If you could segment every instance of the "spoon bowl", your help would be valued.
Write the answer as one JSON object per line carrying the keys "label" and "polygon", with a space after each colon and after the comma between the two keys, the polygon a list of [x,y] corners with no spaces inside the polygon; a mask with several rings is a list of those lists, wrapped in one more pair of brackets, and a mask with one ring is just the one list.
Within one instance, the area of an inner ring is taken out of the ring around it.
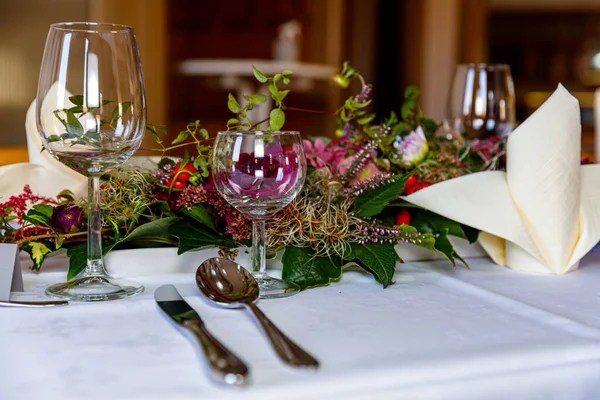
{"label": "spoon bowl", "polygon": [[250,272],[236,263],[226,258],[215,257],[204,261],[198,268],[196,272],[196,283],[201,293],[210,301],[219,306],[227,308],[238,308],[245,307],[251,312],[270,340],[276,352],[283,361],[292,366],[301,367],[318,368],[318,361],[292,341],[271,322],[266,316],[254,303],[259,297],[259,285]]}
{"label": "spoon bowl", "polygon": [[259,287],[256,281],[250,273],[244,268],[238,264],[226,258],[215,257],[204,261],[198,268],[196,272],[196,283],[202,293],[211,301],[221,306],[231,308],[239,308],[244,307],[243,302],[253,302],[257,300],[259,296]]}

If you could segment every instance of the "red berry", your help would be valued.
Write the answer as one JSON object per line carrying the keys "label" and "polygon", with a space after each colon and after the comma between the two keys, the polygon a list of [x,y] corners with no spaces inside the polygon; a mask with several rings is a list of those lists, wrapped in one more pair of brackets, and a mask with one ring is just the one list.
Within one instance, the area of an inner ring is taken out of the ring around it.
{"label": "red berry", "polygon": [[188,183],[177,180],[173,181],[173,178],[172,178],[167,181],[166,186],[173,189],[185,189],[187,186],[187,184]]}
{"label": "red berry", "polygon": [[418,191],[427,187],[431,186],[431,184],[426,182],[421,182],[423,183],[419,183],[415,186],[414,191]]}
{"label": "red berry", "polygon": [[[181,170],[181,164],[179,164],[175,167],[174,172],[174,176],[176,176],[176,180],[181,182],[185,182],[189,181],[190,178],[193,173],[197,172],[197,169],[191,164],[186,164]],[[184,171],[180,173],[179,172],[180,170]]]}
{"label": "red berry", "polygon": [[408,191],[414,187],[418,182],[417,183],[417,178],[415,175],[411,175],[407,180],[405,184],[404,190],[408,195]]}
{"label": "red berry", "polygon": [[396,225],[410,225],[411,220],[411,216],[407,210],[401,210],[398,214],[396,218]]}

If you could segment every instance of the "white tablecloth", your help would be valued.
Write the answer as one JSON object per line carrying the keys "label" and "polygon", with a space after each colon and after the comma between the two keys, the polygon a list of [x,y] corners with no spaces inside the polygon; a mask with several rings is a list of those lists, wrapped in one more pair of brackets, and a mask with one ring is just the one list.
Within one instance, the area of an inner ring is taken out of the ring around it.
{"label": "white tablecloth", "polygon": [[[227,310],[211,307],[200,296],[193,279],[194,264],[187,269],[144,271],[145,260],[158,253],[139,252],[115,269],[115,275],[128,275],[146,285],[144,294],[127,300],[42,309],[0,308],[0,400],[27,399],[170,399],[278,399],[600,399],[600,249],[585,257],[579,270],[566,276],[526,275],[493,265],[488,259],[470,259],[470,270],[439,261],[398,264],[394,285],[384,290],[370,277],[356,272],[345,273],[341,281],[324,288],[311,289],[291,298],[259,301],[260,307],[278,326],[321,361],[321,368],[313,373],[295,370],[281,363],[251,318],[242,310]],[[211,331],[247,362],[251,370],[251,382],[246,388],[221,388],[209,381],[190,343],[157,308],[152,296],[155,287],[172,282],[200,314]],[[39,275],[25,271],[26,294],[15,294],[14,299],[40,299],[46,285],[65,278],[64,261],[58,260]]]}

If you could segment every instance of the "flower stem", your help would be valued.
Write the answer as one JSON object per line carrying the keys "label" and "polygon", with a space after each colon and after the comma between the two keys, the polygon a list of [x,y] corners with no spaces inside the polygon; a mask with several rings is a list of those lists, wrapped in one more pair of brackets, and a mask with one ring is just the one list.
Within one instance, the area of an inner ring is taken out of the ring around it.
{"label": "flower stem", "polygon": [[327,112],[327,111],[318,110],[314,110],[301,108],[284,106],[283,109],[286,110],[303,112],[308,113],[324,114],[328,114],[335,115],[336,113]]}

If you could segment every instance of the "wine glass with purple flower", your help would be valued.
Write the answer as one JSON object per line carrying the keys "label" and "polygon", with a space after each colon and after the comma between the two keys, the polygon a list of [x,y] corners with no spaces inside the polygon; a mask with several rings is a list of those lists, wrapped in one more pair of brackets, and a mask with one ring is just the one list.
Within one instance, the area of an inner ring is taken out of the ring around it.
{"label": "wine glass with purple flower", "polygon": [[298,194],[303,186],[306,174],[306,161],[300,132],[288,131],[265,132],[259,131],[227,131],[218,133],[213,151],[212,168],[215,186],[228,203],[251,219],[253,223],[252,248],[252,273],[259,285],[261,298],[276,298],[288,296],[296,293],[300,290],[296,285],[271,277],[266,272],[265,233],[265,221],[292,201]]}

